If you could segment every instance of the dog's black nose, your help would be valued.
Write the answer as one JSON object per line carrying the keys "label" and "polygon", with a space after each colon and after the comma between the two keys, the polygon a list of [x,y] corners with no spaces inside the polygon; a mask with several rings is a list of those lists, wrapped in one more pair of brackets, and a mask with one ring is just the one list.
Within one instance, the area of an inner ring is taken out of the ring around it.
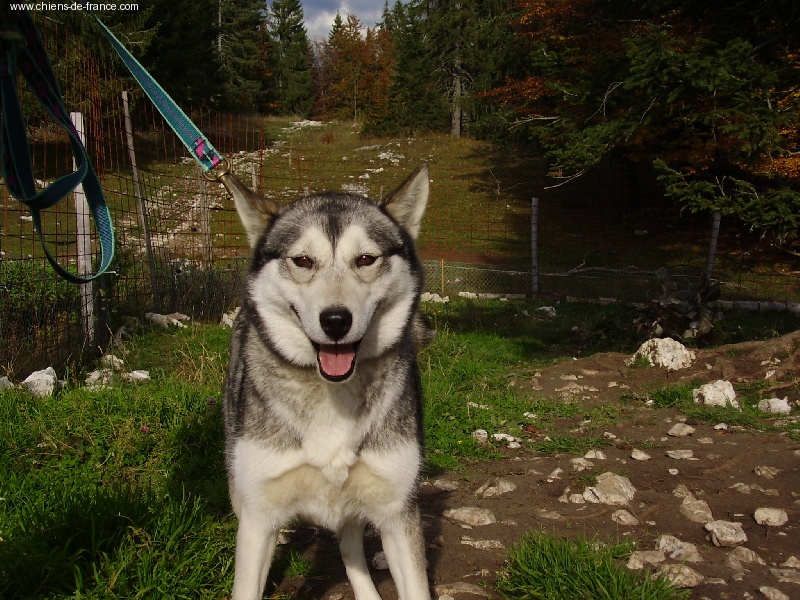
{"label": "dog's black nose", "polygon": [[352,315],[347,309],[341,308],[335,308],[326,310],[321,313],[319,318],[322,329],[333,341],[337,341],[343,338],[350,330],[352,323]]}

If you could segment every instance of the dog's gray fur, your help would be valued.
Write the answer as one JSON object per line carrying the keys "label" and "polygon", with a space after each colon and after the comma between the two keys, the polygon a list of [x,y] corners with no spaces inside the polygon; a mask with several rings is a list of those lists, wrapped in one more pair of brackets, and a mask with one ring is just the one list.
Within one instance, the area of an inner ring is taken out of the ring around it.
{"label": "dog's gray fur", "polygon": [[416,355],[419,337],[426,336],[416,314],[424,275],[414,247],[428,195],[428,171],[424,164],[380,204],[357,195],[332,193],[301,198],[283,209],[251,192],[229,174],[222,179],[232,194],[253,250],[253,261],[246,281],[241,310],[235,322],[224,399],[226,455],[232,505],[239,519],[232,600],[256,600],[261,598],[281,526],[298,515],[335,531],[356,600],[381,600],[369,574],[363,550],[363,528],[369,523],[378,531],[401,600],[426,600],[430,598],[417,494],[422,458],[421,394]]}

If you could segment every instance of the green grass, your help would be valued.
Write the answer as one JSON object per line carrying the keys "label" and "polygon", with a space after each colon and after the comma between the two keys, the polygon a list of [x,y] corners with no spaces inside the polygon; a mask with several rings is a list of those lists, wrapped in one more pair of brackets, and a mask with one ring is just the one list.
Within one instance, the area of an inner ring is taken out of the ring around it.
{"label": "green grass", "polygon": [[690,592],[677,590],[662,578],[651,579],[650,573],[636,573],[625,568],[621,561],[631,553],[634,545],[630,542],[608,545],[589,539],[566,540],[548,533],[529,533],[523,535],[519,543],[509,551],[509,557],[506,566],[498,573],[497,584],[499,591],[509,600],[561,600],[568,599],[617,600],[674,600],[687,597]]}
{"label": "green grass", "polygon": [[[738,409],[731,406],[719,407],[702,405],[694,402],[692,395],[693,390],[701,384],[687,384],[683,383],[665,386],[652,392],[649,396],[654,408],[677,408],[689,418],[707,424],[725,423],[729,425],[744,427],[752,430],[767,431],[775,430],[774,416],[759,410],[757,406],[761,398],[757,390],[764,385],[751,386],[737,385],[737,400],[739,404]],[[789,422],[782,427],[791,435],[797,435],[798,424],[794,422]]]}
{"label": "green grass", "polygon": [[[153,380],[139,385],[119,383],[108,389],[91,391],[80,386],[84,374],[74,374],[56,397],[39,399],[17,389],[0,393],[0,597],[28,599],[220,598],[230,589],[236,520],[230,515],[223,455],[220,397],[231,331],[217,325],[192,325],[185,329],[158,330],[142,327],[123,355],[129,369],[149,369]],[[559,304],[555,320],[536,317],[537,302],[457,301],[444,305],[426,305],[423,310],[438,334],[419,357],[425,394],[424,412],[429,471],[468,470],[470,461],[503,456],[502,444],[479,445],[470,435],[477,428],[526,438],[521,426],[530,424],[551,437],[549,442],[536,437],[523,444],[523,452],[580,454],[604,443],[595,429],[619,418],[621,408],[603,407],[588,409],[556,398],[535,398],[515,383],[554,363],[601,350],[631,351],[635,344],[625,335],[613,335],[629,315],[623,307]],[[651,392],[655,406],[677,408],[694,418],[769,429],[769,419],[756,409],[759,389],[739,389],[742,412],[702,409],[691,402],[691,386],[673,386]],[[308,577],[316,566],[300,555],[283,552],[285,565],[275,577]],[[564,433],[563,423],[590,418],[590,433],[581,436]],[[790,436],[800,438],[796,424],[785,426]]]}
{"label": "green grass", "polygon": [[121,384],[110,390],[92,392],[68,388],[54,398],[36,399],[16,390],[0,394],[0,422],[4,423],[0,437],[0,478],[4,500],[0,504],[0,596],[19,598],[99,598],[172,597],[217,598],[230,586],[233,521],[228,515],[222,452],[219,408],[206,386],[165,379],[135,386]]}
{"label": "green grass", "polygon": [[[458,468],[466,460],[488,458],[496,455],[500,445],[481,446],[472,439],[471,433],[478,429],[518,436],[522,435],[520,426],[532,422],[524,416],[525,412],[537,414],[536,427],[552,427],[557,420],[572,417],[581,412],[577,405],[560,400],[532,399],[529,393],[509,384],[522,377],[534,375],[537,369],[572,356],[591,353],[598,348],[610,349],[635,348],[635,343],[628,339],[616,340],[596,337],[597,325],[625,313],[627,309],[619,307],[603,308],[574,304],[559,305],[556,319],[543,319],[536,316],[535,309],[542,303],[534,302],[469,301],[458,300],[442,305],[426,305],[423,311],[437,332],[432,344],[420,354],[426,405],[424,414],[429,466],[434,470]],[[574,323],[580,323],[578,332],[573,330]]]}
{"label": "green grass", "polygon": [[582,438],[569,435],[555,435],[546,440],[540,441],[534,444],[533,447],[539,454],[550,455],[562,453],[571,454],[582,454],[591,449],[601,448],[609,445],[609,441],[603,438],[593,437]]}

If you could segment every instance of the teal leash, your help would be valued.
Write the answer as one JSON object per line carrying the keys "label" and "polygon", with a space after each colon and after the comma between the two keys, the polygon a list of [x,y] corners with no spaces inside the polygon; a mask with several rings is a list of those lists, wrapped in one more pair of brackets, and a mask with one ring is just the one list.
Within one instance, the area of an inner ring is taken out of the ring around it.
{"label": "teal leash", "polygon": [[[27,206],[47,259],[58,275],[73,283],[87,283],[105,273],[113,260],[115,241],[112,221],[98,177],[92,166],[83,143],[65,107],[61,93],[43,44],[35,25],[27,11],[3,11],[7,8],[0,8],[3,26],[0,32],[0,153],[2,159],[2,170],[6,185],[11,195]],[[65,269],[49,249],[43,234],[41,211],[54,206],[79,184],[83,184],[86,200],[94,220],[100,243],[101,253],[100,264],[94,275],[77,275]],[[36,190],[25,122],[17,91],[18,75],[20,71],[40,103],[57,123],[67,132],[76,167],[72,173],[61,176],[41,191]]]}
{"label": "teal leash", "polygon": [[126,66],[167,122],[201,167],[206,174],[219,164],[224,162],[223,158],[197,127],[142,65],[136,59],[97,16],[90,12],[90,14],[100,26],[102,30]]}

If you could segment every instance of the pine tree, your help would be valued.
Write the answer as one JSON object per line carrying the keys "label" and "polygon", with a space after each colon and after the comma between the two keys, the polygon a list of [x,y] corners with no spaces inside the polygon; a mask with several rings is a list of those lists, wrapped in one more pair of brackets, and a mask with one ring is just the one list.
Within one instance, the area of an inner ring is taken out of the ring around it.
{"label": "pine tree", "polygon": [[482,93],[490,90],[501,83],[501,78],[514,62],[512,20],[514,3],[508,0],[421,0],[426,16],[426,23],[431,56],[434,61],[438,88],[447,100],[450,108],[450,134],[457,138],[465,132],[468,125],[476,119],[481,108],[475,98]]}
{"label": "pine tree", "polygon": [[261,36],[264,19],[260,11],[262,4],[256,0],[218,0],[218,36],[216,42],[216,49],[221,65],[221,73],[223,88],[219,104],[223,109],[239,111],[253,111],[258,109],[264,98],[263,90],[268,71],[266,67]]}
{"label": "pine tree", "polygon": [[216,11],[209,11],[206,5],[189,0],[153,0],[149,23],[158,29],[142,61],[170,95],[182,106],[199,108],[211,105],[213,98],[218,98],[222,89],[219,62],[214,46],[218,35]]}
{"label": "pine tree", "polygon": [[412,134],[417,131],[446,129],[449,112],[446,100],[436,87],[435,61],[430,51],[430,44],[426,29],[426,13],[419,3],[404,4],[397,0],[391,10],[385,12],[381,27],[388,31],[393,41],[394,65],[386,101],[385,109],[379,117],[368,122],[367,129],[381,133],[403,133]]}
{"label": "pine tree", "polygon": [[284,114],[296,114],[306,117],[310,114],[313,103],[311,94],[312,72],[312,53],[305,26],[303,9],[299,0],[276,0],[270,5],[268,27],[272,51],[268,57],[270,70],[272,74],[271,83],[273,88],[271,92],[279,111]]}

